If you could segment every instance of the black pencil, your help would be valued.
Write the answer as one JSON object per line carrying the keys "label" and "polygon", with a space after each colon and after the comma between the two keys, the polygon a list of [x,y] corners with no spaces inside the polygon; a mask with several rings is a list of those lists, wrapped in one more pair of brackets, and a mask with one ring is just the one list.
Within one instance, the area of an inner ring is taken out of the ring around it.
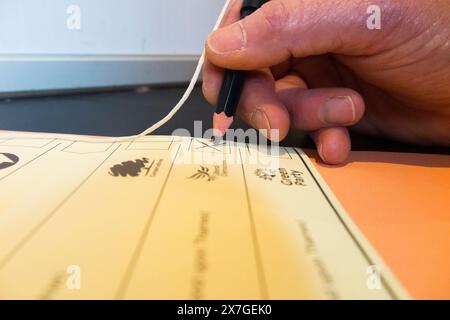
{"label": "black pencil", "polygon": [[[213,127],[215,130],[215,134],[221,137],[225,135],[226,131],[232,124],[241,95],[245,80],[245,71],[235,70],[225,70],[224,78],[219,95],[218,102],[213,119]],[[244,0],[240,13],[241,19],[242,19],[250,15],[260,8],[265,3],[269,0]]]}

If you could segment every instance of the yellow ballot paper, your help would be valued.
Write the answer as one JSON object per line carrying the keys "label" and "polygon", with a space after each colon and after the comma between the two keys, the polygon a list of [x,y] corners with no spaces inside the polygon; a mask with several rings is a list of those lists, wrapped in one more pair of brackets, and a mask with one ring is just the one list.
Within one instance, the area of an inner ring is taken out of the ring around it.
{"label": "yellow ballot paper", "polygon": [[129,141],[76,141],[47,135],[40,138],[9,137],[0,141],[0,298],[5,299],[343,299],[402,299],[408,296],[352,222],[301,149],[281,148],[276,152],[270,149],[230,142],[213,143],[207,140],[188,137],[150,136]]}

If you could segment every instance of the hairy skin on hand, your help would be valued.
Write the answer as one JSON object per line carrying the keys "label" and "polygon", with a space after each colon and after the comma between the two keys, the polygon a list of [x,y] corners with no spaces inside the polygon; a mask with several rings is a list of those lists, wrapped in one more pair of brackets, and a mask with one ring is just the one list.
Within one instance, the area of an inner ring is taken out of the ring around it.
{"label": "hairy skin on hand", "polygon": [[381,136],[411,143],[450,146],[450,2],[446,0],[423,1],[419,0],[378,1],[381,11],[381,30],[370,30],[366,27],[368,2],[361,0],[328,1],[324,0],[271,0],[253,15],[239,22],[239,10],[243,0],[235,0],[228,13],[222,28],[211,35],[206,45],[207,59],[204,72],[204,93],[209,102],[215,104],[222,79],[223,68],[253,70],[247,81],[239,108],[241,116],[252,125],[260,129],[257,123],[252,123],[252,116],[256,110],[265,114],[271,129],[280,129],[280,138],[284,137],[290,127],[310,131],[323,160],[329,163],[339,163],[346,159],[350,146],[347,128],[367,134]]}

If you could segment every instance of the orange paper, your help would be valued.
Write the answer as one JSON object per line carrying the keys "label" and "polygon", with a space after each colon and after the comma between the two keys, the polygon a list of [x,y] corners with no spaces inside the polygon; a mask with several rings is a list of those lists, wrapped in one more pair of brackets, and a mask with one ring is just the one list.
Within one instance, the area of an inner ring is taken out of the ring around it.
{"label": "orange paper", "polygon": [[317,158],[314,152],[308,152],[323,177],[352,218],[414,299],[450,299],[450,156],[440,155],[370,152],[353,152],[346,164],[339,167],[332,167],[317,163]]}

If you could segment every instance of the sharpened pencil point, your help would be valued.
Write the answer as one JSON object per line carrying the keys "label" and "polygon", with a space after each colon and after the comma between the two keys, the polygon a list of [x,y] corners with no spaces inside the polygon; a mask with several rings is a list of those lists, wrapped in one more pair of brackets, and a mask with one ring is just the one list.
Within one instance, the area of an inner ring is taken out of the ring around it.
{"label": "sharpened pencil point", "polygon": [[214,135],[218,137],[223,137],[231,125],[233,121],[233,117],[229,117],[223,112],[219,114],[215,113],[214,112],[213,121],[213,125]]}
{"label": "sharpened pencil point", "polygon": [[216,135],[214,135],[211,139],[211,140],[215,146],[220,145],[223,139],[223,137]]}

